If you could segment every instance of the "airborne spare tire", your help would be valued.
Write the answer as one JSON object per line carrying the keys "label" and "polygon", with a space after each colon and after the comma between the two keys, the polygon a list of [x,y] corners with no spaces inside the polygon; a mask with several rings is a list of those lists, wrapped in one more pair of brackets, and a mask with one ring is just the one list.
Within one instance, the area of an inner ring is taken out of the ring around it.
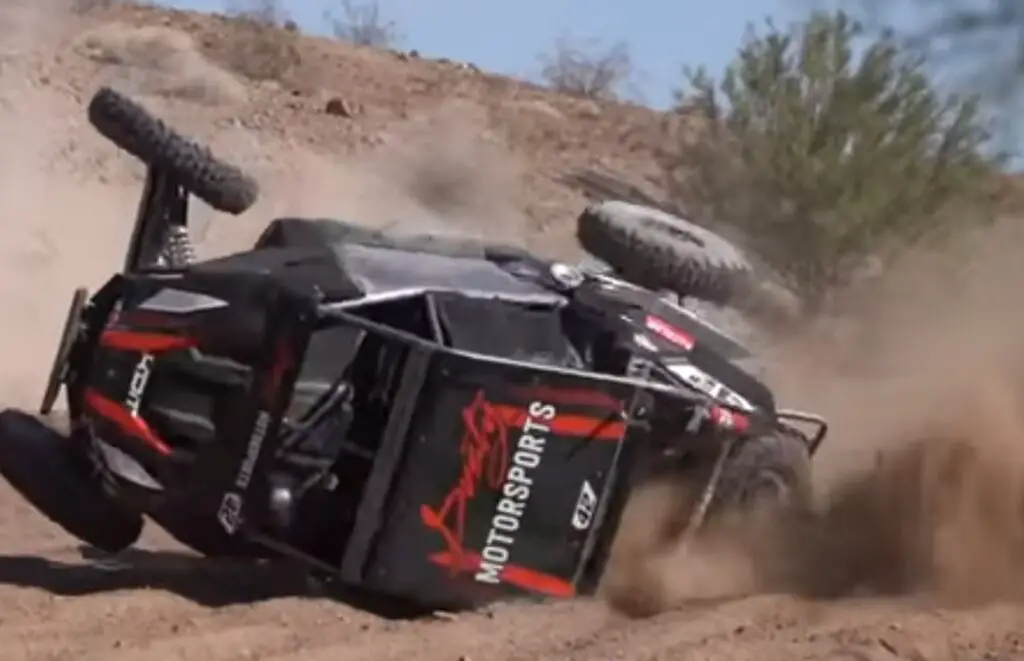
{"label": "airborne spare tire", "polygon": [[259,193],[257,183],[240,169],[217,158],[205,147],[177,132],[138,103],[110,88],[104,87],[96,92],[88,106],[89,122],[106,138],[150,167],[163,169],[175,177],[187,190],[218,210],[233,214],[241,214],[255,203]]}
{"label": "airborne spare tire", "polygon": [[613,267],[622,277],[650,289],[670,291],[709,302],[723,304],[748,291],[752,280],[752,266],[741,251],[722,237],[704,228],[654,208],[618,201],[606,201],[588,206],[577,219],[577,237],[584,250]]}

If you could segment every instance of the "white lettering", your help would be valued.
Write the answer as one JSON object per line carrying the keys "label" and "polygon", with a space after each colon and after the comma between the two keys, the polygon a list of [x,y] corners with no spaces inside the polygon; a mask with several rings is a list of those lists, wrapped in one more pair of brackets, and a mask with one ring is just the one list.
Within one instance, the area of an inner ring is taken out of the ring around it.
{"label": "white lettering", "polygon": [[536,437],[529,434],[523,434],[519,440],[519,448],[531,452],[539,454],[543,452],[544,446],[546,439],[542,437]]}
{"label": "white lettering", "polygon": [[686,363],[671,363],[665,366],[676,376],[689,386],[719,402],[746,412],[752,412],[756,409],[751,402],[693,365]]}
{"label": "white lettering", "polygon": [[554,419],[557,413],[555,406],[534,401],[528,407],[528,413],[531,418],[538,418],[545,421],[550,421]]}
{"label": "white lettering", "polygon": [[254,429],[247,446],[245,455],[234,485],[239,489],[246,489],[250,482],[270,425],[270,414],[265,411],[260,411],[255,423]]}
{"label": "white lettering", "polygon": [[504,563],[481,562],[479,570],[475,576],[475,580],[482,583],[499,584],[501,581],[501,573],[504,567]]}
{"label": "white lettering", "polygon": [[550,423],[557,415],[556,406],[535,401],[527,406],[528,415],[512,456],[512,461],[501,489],[502,498],[498,503],[484,547],[481,552],[482,560],[474,577],[477,582],[496,584],[501,582],[502,573],[511,556],[511,550],[515,543],[515,534],[520,529],[533,482],[530,472],[541,464],[546,442],[545,434],[550,431]]}
{"label": "white lettering", "polygon": [[151,354],[144,354],[134,370],[129,384],[128,393],[125,402],[127,408],[131,411],[132,415],[138,415],[142,404],[142,399],[151,376],[152,364],[155,357]]}
{"label": "white lettering", "polygon": [[508,546],[514,541],[514,538],[502,534],[492,529],[488,534],[487,541],[487,545],[493,545],[498,544]]}
{"label": "white lettering", "polygon": [[540,460],[539,455],[533,453],[520,451],[515,453],[514,458],[514,463],[525,468],[536,468],[539,464]]}
{"label": "white lettering", "polygon": [[524,468],[520,465],[515,465],[508,470],[507,481],[528,486],[532,484],[532,478],[529,477]]}
{"label": "white lettering", "polygon": [[519,528],[519,519],[513,516],[501,514],[494,516],[492,522],[492,526],[497,529],[507,532],[516,532]]}

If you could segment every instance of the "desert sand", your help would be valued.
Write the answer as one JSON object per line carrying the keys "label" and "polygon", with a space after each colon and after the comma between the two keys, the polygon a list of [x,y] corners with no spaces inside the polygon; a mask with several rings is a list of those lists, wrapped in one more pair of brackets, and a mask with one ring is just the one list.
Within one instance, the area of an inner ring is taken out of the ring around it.
{"label": "desert sand", "polygon": [[[614,568],[608,597],[553,604],[502,604],[483,612],[409,622],[389,621],[316,595],[298,578],[201,562],[152,529],[120,568],[92,561],[64,534],[0,484],[0,657],[7,661],[333,660],[402,661],[622,660],[967,660],[1024,658],[1024,572],[1018,571],[1024,522],[1021,438],[1014,375],[1023,315],[1014,315],[1012,241],[989,241],[999,247],[962,281],[963,291],[931,290],[912,278],[877,299],[871,359],[840,353],[812,329],[777,348],[775,376],[794,405],[822,410],[835,421],[835,435],[819,460],[819,482],[832,504],[824,521],[778,527],[757,536],[723,532],[717,546],[658,556],[631,554]],[[53,0],[0,7],[0,192],[4,221],[0,242],[1,396],[5,406],[36,406],[72,288],[97,285],[117,268],[126,243],[142,169],[89,129],[83,105],[101,83],[120,87],[256,174],[265,190],[258,206],[238,219],[196,208],[205,255],[243,248],[275,215],[336,216],[382,226],[469,232],[526,244],[549,254],[574,255],[571,220],[586,199],[559,179],[580,166],[627,172],[642,183],[665,130],[681,130],[648,110],[567,98],[451,62],[435,62],[304,38],[271,56],[297,59],[281,81],[254,82],[223,70],[242,54],[255,61],[268,46],[242,39],[227,20],[118,5],[82,15]],[[645,601],[654,614],[636,619],[611,606]],[[623,532],[624,544],[643,548],[645,531],[634,525]],[[666,500],[655,493],[634,503],[648,516]],[[874,451],[896,447],[895,456],[873,471]],[[341,116],[324,111],[333,97],[344,105]],[[861,368],[854,377],[840,371],[852,361]]]}

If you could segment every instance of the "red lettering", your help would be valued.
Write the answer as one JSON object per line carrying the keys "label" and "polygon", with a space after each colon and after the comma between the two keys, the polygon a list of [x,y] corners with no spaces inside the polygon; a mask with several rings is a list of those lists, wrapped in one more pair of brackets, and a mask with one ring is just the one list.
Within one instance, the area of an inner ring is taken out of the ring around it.
{"label": "red lettering", "polygon": [[499,408],[491,405],[480,390],[462,414],[465,430],[460,446],[460,453],[463,459],[462,471],[455,485],[436,509],[426,505],[421,506],[420,515],[424,524],[441,535],[446,545],[446,555],[451,561],[448,565],[454,572],[474,570],[463,542],[468,505],[476,497],[481,481],[496,491],[503,484],[508,466],[508,425]]}

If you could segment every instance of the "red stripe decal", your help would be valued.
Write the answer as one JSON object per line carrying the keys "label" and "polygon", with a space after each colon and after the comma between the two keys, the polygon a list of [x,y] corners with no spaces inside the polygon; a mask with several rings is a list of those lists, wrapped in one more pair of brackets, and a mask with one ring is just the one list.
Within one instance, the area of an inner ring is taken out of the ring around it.
{"label": "red stripe decal", "polygon": [[528,399],[535,399],[552,403],[556,405],[575,406],[591,406],[606,409],[611,413],[621,413],[623,409],[622,402],[607,393],[598,390],[576,389],[565,389],[548,386],[536,386],[538,387],[516,388],[519,394]]}
{"label": "red stripe decal", "polygon": [[691,335],[677,328],[661,318],[648,315],[645,320],[645,327],[666,340],[689,351],[693,349],[695,345],[695,340]]}
{"label": "red stripe decal", "polygon": [[87,389],[84,394],[85,403],[98,414],[115,424],[126,434],[138,438],[146,443],[159,453],[165,455],[171,455],[171,449],[158,437],[145,420],[131,413],[127,408],[91,389]]}
{"label": "red stripe decal", "polygon": [[[575,589],[572,583],[552,575],[515,565],[506,565],[502,570],[500,578],[504,582],[530,592],[562,598],[569,598],[575,596]],[[480,555],[474,552],[467,551],[459,556],[446,552],[434,553],[430,558],[433,563],[456,572],[475,572],[479,569],[482,559]]]}
{"label": "red stripe decal", "polygon": [[[624,436],[626,429],[625,423],[618,419],[608,418],[604,419],[575,414],[559,414],[551,421],[547,423],[552,433],[558,436],[583,438],[591,440],[611,441],[616,442],[620,441]],[[495,412],[510,427],[521,428],[527,423],[527,412],[521,408],[505,405],[492,405]]]}
{"label": "red stripe decal", "polygon": [[195,346],[197,343],[193,338],[157,333],[110,329],[103,332],[100,338],[101,345],[118,350],[136,351],[144,353],[156,353]]}

